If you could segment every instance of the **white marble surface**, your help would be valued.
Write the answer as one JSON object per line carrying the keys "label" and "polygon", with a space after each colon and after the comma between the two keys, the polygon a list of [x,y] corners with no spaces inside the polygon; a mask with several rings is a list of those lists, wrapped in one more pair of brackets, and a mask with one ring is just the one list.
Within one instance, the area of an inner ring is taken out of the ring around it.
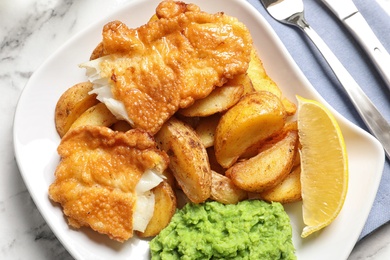
{"label": "white marble surface", "polygon": [[[1,176],[0,189],[0,259],[73,259],[67,252],[48,227],[31,199],[19,172],[14,156],[12,137],[12,127],[14,111],[16,107],[18,98],[24,86],[36,68],[65,41],[91,23],[129,1],[123,0],[83,0],[79,1],[71,0],[1,0],[0,5],[0,87],[1,91],[0,100],[1,121],[0,134],[0,172]],[[349,257],[350,260],[363,259],[390,259],[390,224],[387,224],[371,234],[358,243]]]}

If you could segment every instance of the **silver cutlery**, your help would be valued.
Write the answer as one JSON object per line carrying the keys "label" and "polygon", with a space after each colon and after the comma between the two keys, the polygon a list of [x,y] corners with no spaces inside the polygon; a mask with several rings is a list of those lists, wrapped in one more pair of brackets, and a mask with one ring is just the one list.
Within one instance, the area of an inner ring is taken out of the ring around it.
{"label": "silver cutlery", "polygon": [[368,24],[355,5],[352,0],[322,0],[328,7],[343,23],[347,27],[363,48],[366,52],[370,58],[381,75],[388,88],[390,89],[390,55],[373,32]]}
{"label": "silver cutlery", "polygon": [[341,63],[322,39],[310,26],[307,22],[304,16],[304,6],[302,0],[260,0],[267,11],[273,18],[280,22],[300,28],[311,40],[316,46],[329,65],[348,95],[353,105],[360,115],[370,131],[379,141],[382,145],[388,158],[390,159],[390,125],[366,95],[357,83]]}

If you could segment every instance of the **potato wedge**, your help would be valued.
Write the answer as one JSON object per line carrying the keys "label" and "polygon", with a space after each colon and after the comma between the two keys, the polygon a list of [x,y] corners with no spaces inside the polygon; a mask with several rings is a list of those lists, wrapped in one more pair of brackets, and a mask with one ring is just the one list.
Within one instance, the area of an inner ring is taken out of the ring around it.
{"label": "potato wedge", "polygon": [[244,87],[244,94],[246,94],[254,92],[255,90],[253,86],[252,82],[248,74],[240,74],[231,79],[229,79],[227,83],[225,85],[235,86],[239,85],[243,85]]}
{"label": "potato wedge", "polygon": [[266,139],[273,135],[282,129],[286,120],[286,114],[283,106],[278,97],[269,92],[263,91],[248,94],[242,97],[240,101],[223,115],[220,120],[215,133],[215,139],[214,143],[217,161],[225,168],[229,168],[249,147]]}
{"label": "potato wedge", "polygon": [[[300,163],[301,158],[300,157],[300,153],[301,152],[297,152],[295,157],[294,159],[293,168],[295,168],[299,166],[300,166],[301,162]],[[298,144],[298,151],[300,150],[300,144]]]}
{"label": "potato wedge", "polygon": [[175,118],[183,122],[189,126],[194,129],[198,126],[199,123],[201,118],[199,117],[187,117],[182,115],[178,113],[174,114]]}
{"label": "potato wedge", "polygon": [[165,180],[172,188],[173,189],[175,190],[177,187],[177,182],[172,172],[169,168],[166,168],[162,174],[164,176]]}
{"label": "potato wedge", "polygon": [[220,119],[221,115],[219,113],[208,117],[200,118],[200,120],[195,130],[199,137],[202,143],[205,147],[206,148],[213,146],[214,144],[215,131]]}
{"label": "potato wedge", "polygon": [[190,106],[186,108],[179,110],[179,113],[187,117],[203,117],[212,115],[216,113],[225,111],[237,103],[243,94],[244,92],[244,85],[226,85],[216,88],[205,98],[197,100]]}
{"label": "potato wedge", "polygon": [[253,47],[251,54],[251,61],[250,61],[247,73],[252,82],[253,88],[257,91],[268,91],[274,94],[281,99],[286,111],[287,115],[290,116],[295,114],[297,108],[295,104],[288,99],[282,96],[282,92],[275,82],[268,76],[265,70],[261,60],[258,55],[256,50]]}
{"label": "potato wedge", "polygon": [[227,177],[214,171],[212,171],[212,182],[210,199],[217,201],[224,204],[234,204],[247,198],[248,195],[247,192],[235,186],[233,182]]}
{"label": "potato wedge", "polygon": [[104,103],[98,103],[98,104],[90,108],[77,118],[71,126],[69,130],[75,129],[76,128],[80,126],[91,125],[105,126],[109,127],[110,126],[118,121],[115,116],[111,113],[105,105]]}
{"label": "potato wedge", "polygon": [[297,121],[288,121],[290,122],[286,122],[282,130],[279,131],[267,139],[253,145],[246,150],[241,156],[241,158],[247,159],[257,155],[261,151],[266,149],[273,145],[280,140],[285,137],[285,136],[288,132],[293,130],[297,131],[298,130]]}
{"label": "potato wedge", "polygon": [[114,123],[111,127],[114,131],[126,132],[131,129],[132,129],[131,125],[126,121],[122,120],[119,121]]}
{"label": "potato wedge", "polygon": [[287,115],[287,116],[291,116],[295,114],[297,110],[297,105],[285,97],[281,97],[283,98],[281,100],[285,108]]}
{"label": "potato wedge", "polygon": [[62,94],[58,101],[56,105],[55,112],[55,123],[56,129],[60,137],[64,136],[71,126],[76,119],[89,108],[95,105],[100,102],[96,99],[96,95],[91,95],[87,94],[92,90],[92,83],[88,82],[84,82],[75,85],[71,87]]}
{"label": "potato wedge", "polygon": [[148,22],[153,22],[158,20],[159,19],[157,15],[155,14],[153,14],[150,18]]}
{"label": "potato wedge", "polygon": [[158,235],[162,229],[164,229],[169,223],[176,210],[176,199],[175,194],[173,190],[169,184],[165,180],[156,187],[153,190],[155,197],[154,213],[146,228],[144,232],[137,232],[137,236],[145,238],[146,237],[150,237]]}
{"label": "potato wedge", "polygon": [[301,194],[301,185],[300,178],[301,168],[298,166],[291,171],[283,181],[274,187],[259,194],[260,198],[267,201],[272,202],[279,202],[283,204],[299,201],[302,199]]}
{"label": "potato wedge", "polygon": [[100,42],[95,48],[92,52],[90,56],[90,60],[93,60],[101,57],[105,55],[106,55],[104,51],[104,49],[103,42]]}
{"label": "potato wedge", "polygon": [[274,187],[284,179],[290,172],[294,163],[295,155],[298,150],[298,131],[290,131],[285,137],[266,150],[263,151],[254,157],[247,160],[236,163],[225,172],[226,176],[230,178],[237,187],[250,192],[260,192]]}
{"label": "potato wedge", "polygon": [[211,170],[212,170],[218,173],[223,174],[225,173],[226,169],[223,168],[217,161],[215,155],[215,151],[214,146],[211,146],[206,149],[208,154],[209,162]]}
{"label": "potato wedge", "polygon": [[182,190],[191,201],[195,203],[200,203],[209,198],[211,190],[211,171],[206,150],[195,131],[190,126],[173,117],[167,121],[155,136],[155,138],[160,149],[166,151],[170,158],[170,162],[169,167]]}
{"label": "potato wedge", "polygon": [[272,93],[278,97],[279,98],[281,98],[282,94],[281,90],[279,88],[275,82],[268,76],[265,70],[262,62],[257,53],[256,49],[252,48],[251,54],[251,58],[247,72],[248,75],[251,80],[253,86],[256,91],[267,91]]}

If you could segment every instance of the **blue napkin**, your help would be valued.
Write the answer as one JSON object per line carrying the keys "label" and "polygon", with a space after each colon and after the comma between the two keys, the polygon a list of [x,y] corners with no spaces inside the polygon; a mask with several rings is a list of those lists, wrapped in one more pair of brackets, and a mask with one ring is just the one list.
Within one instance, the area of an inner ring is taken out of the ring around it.
{"label": "blue napkin", "polygon": [[[349,32],[330,10],[319,0],[303,0],[305,7],[305,16],[309,24],[324,40],[380,111],[384,114],[385,118],[390,122],[390,91],[384,83],[366,54]],[[300,68],[311,83],[330,105],[349,120],[367,131],[367,128],[356,111],[329,67],[315,47],[302,31],[280,23],[270,17],[258,0],[247,0],[265,17],[282,41]],[[390,161],[386,159],[384,170],[378,192],[372,208],[366,223],[359,238],[359,240],[390,220]],[[355,4],[360,12],[365,18],[386,49],[390,52],[390,17],[379,5],[376,1],[354,0]]]}

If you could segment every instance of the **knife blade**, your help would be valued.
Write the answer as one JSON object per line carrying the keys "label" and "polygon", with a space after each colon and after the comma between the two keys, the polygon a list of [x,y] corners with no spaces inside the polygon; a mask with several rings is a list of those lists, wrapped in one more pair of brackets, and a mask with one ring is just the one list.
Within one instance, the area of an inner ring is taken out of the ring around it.
{"label": "knife blade", "polygon": [[390,55],[378,39],[365,19],[361,14],[355,5],[352,0],[321,0],[342,22],[349,30],[365,51],[374,64],[376,68],[382,77],[386,85],[390,90]]}

